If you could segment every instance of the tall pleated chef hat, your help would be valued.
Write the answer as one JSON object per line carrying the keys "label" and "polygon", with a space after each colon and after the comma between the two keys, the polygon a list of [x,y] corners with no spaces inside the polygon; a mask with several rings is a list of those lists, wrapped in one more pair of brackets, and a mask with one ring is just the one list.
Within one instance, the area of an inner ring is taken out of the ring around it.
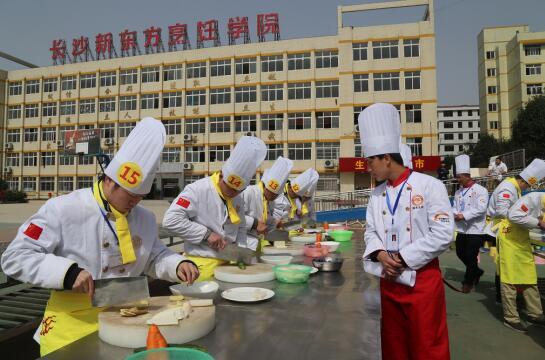
{"label": "tall pleated chef hat", "polygon": [[455,160],[456,170],[456,174],[470,174],[470,158],[467,154],[464,154],[456,156]]}
{"label": "tall pleated chef hat", "polygon": [[376,103],[364,109],[359,115],[358,120],[360,133],[364,156],[368,157],[385,154],[394,153],[399,153],[399,146],[401,139],[401,133],[399,113],[393,105],[384,103]]}
{"label": "tall pleated chef hat", "polygon": [[266,169],[261,180],[266,188],[270,191],[276,194],[282,193],[286,182],[293,166],[293,161],[287,158],[280,156],[276,160],[271,168]]}
{"label": "tall pleated chef hat", "polygon": [[291,183],[291,187],[294,192],[299,196],[305,196],[306,192],[310,189],[314,181],[318,181],[319,175],[317,171],[312,168],[310,168],[295,178]]}
{"label": "tall pleated chef hat", "polygon": [[309,197],[309,198],[313,196],[316,190],[318,181],[319,179],[319,174],[314,168],[315,173],[315,177],[313,179],[312,183],[304,195],[305,197]]}
{"label": "tall pleated chef hat", "polygon": [[105,174],[122,187],[131,193],[140,195],[144,195],[150,192],[155,176],[166,140],[166,133],[165,128],[162,122],[151,117],[146,117],[140,121],[130,133],[105,170]]}
{"label": "tall pleated chef hat", "polygon": [[230,187],[235,190],[240,191],[244,190],[250,182],[252,178],[255,174],[258,168],[265,158],[267,153],[267,149],[265,144],[260,138],[249,136],[242,136],[231,153],[229,158],[223,166],[222,169],[223,181]]}
{"label": "tall pleated chef hat", "polygon": [[545,177],[545,161],[541,159],[534,159],[524,170],[519,173],[520,177],[524,179],[529,185],[534,186]]}
{"label": "tall pleated chef hat", "polygon": [[403,162],[403,166],[407,167],[412,170],[413,169],[412,158],[412,153],[410,148],[407,144],[401,143],[400,144],[400,152]]}

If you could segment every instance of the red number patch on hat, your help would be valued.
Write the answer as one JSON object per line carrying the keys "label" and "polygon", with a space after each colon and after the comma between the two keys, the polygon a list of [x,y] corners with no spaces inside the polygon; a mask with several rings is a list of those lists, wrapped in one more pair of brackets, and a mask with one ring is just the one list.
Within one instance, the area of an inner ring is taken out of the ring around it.
{"label": "red number patch on hat", "polygon": [[43,230],[43,228],[39,227],[39,226],[32,223],[30,223],[26,230],[23,233],[34,240],[38,240],[40,237]]}
{"label": "red number patch on hat", "polygon": [[510,197],[511,196],[507,193],[505,193],[501,196],[503,196],[503,198],[509,199]]}
{"label": "red number patch on hat", "polygon": [[190,205],[190,201],[188,199],[181,197],[177,200],[177,205],[181,206],[182,207],[187,209]]}
{"label": "red number patch on hat", "polygon": [[121,165],[118,170],[117,176],[118,183],[123,186],[129,188],[134,188],[140,185],[142,179],[143,173],[139,165],[133,162],[126,162]]}
{"label": "red number patch on hat", "polygon": [[524,204],[521,204],[523,205],[519,208],[524,212],[528,212],[528,207]]}

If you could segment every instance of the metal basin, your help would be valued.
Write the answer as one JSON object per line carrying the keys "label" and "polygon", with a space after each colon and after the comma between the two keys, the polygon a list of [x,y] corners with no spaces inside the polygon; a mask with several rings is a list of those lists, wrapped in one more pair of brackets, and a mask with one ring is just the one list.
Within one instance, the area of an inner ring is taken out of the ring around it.
{"label": "metal basin", "polygon": [[319,269],[320,271],[329,272],[339,271],[341,269],[343,262],[343,258],[335,254],[330,254],[323,257],[317,258],[312,260],[313,266]]}

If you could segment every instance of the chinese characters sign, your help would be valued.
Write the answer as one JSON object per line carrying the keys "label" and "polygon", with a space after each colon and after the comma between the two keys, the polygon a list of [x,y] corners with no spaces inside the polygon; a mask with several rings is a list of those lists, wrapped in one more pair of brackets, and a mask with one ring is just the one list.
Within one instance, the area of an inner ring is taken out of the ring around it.
{"label": "chinese characters sign", "polygon": [[[365,173],[369,172],[367,165],[367,162],[365,158],[339,158],[339,172],[346,172]],[[413,170],[421,172],[424,171],[436,171],[440,167],[441,161],[439,156],[416,156],[412,158],[413,166]]]}

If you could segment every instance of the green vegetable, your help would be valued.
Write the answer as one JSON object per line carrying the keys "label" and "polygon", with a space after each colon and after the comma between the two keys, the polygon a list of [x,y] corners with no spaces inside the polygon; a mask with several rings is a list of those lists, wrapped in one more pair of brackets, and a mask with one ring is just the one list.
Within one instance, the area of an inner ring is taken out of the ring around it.
{"label": "green vegetable", "polygon": [[246,268],[246,264],[242,261],[241,261],[237,263],[237,266],[240,268],[238,269],[245,270]]}

